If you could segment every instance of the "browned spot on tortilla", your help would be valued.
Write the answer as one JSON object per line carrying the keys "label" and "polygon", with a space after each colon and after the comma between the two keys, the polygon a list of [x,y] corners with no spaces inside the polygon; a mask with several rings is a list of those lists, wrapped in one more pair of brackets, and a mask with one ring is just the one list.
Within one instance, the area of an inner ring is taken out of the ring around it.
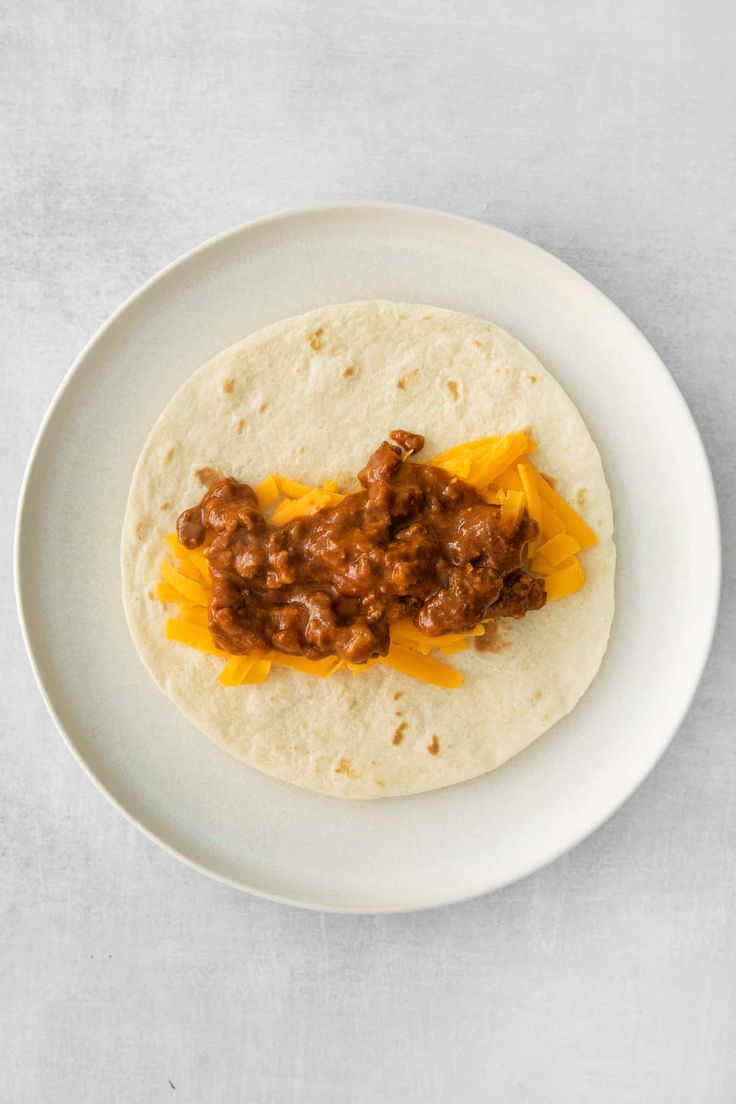
{"label": "browned spot on tortilla", "polygon": [[402,374],[397,381],[397,388],[401,390],[406,390],[409,384],[415,381],[419,374],[419,369],[412,369]]}
{"label": "browned spot on tortilla", "polygon": [[484,628],[484,634],[475,638],[475,645],[478,650],[485,652],[499,653],[504,650],[508,643],[501,634],[498,627],[497,622],[492,620],[487,622]]}
{"label": "browned spot on tortilla", "polygon": [[222,387],[222,391],[227,394],[231,394],[234,390],[235,382],[233,378],[227,378],[223,383]]}
{"label": "browned spot on tortilla", "polygon": [[263,401],[260,405],[258,409],[258,414],[264,414],[268,408],[268,401]]}
{"label": "browned spot on tortilla", "polygon": [[403,715],[403,711],[399,709],[395,711],[395,716],[400,717],[404,716]]}
{"label": "browned spot on tortilla", "polygon": [[550,720],[551,714],[549,710],[543,714],[541,718],[543,722],[548,722],[546,721]]}
{"label": "browned spot on tortilla", "polygon": [[304,445],[300,445],[298,449],[298,454],[303,455],[306,451],[306,446]]}
{"label": "browned spot on tortilla", "polygon": [[587,496],[587,488],[581,488],[577,493],[575,499],[576,504],[579,509],[583,509],[585,505]]}
{"label": "browned spot on tortilla", "polygon": [[241,436],[246,426],[246,422],[244,418],[240,418],[237,424],[236,429],[236,433]]}
{"label": "browned spot on tortilla", "polygon": [[440,746],[438,738],[436,734],[434,734],[431,739],[430,743],[427,747],[427,751],[431,754],[435,756],[439,754]]}
{"label": "browned spot on tortilla", "polygon": [[136,526],[135,530],[135,534],[136,538],[140,541],[144,539],[145,533],[145,529],[143,521],[139,521]]}
{"label": "browned spot on tortilla", "polygon": [[153,591],[149,590],[148,593],[148,598],[153,600],[154,598],[155,600],[155,595]]}
{"label": "browned spot on tortilla", "polygon": [[172,447],[167,452],[164,457],[164,463],[166,464],[170,463],[176,450]]}
{"label": "browned spot on tortilla", "polygon": [[340,351],[338,347],[336,346],[332,346],[329,350],[329,355],[333,357],[337,355]]}
{"label": "browned spot on tortilla", "polygon": [[324,331],[321,327],[313,332],[308,341],[311,348],[315,351],[319,351],[321,347],[322,343],[321,339]]}
{"label": "browned spot on tortilla", "polygon": [[534,384],[537,382],[537,377],[534,375],[529,375],[528,378],[531,383]]}
{"label": "browned spot on tortilla", "polygon": [[165,511],[171,509],[171,504],[168,500],[166,501],[160,505],[160,509],[161,511]]}
{"label": "browned spot on tortilla", "polygon": [[484,343],[478,339],[474,339],[473,344],[479,348],[483,348],[484,347]]}
{"label": "browned spot on tortilla", "polygon": [[354,365],[348,365],[341,374],[345,378],[350,378],[355,375],[356,369]]}
{"label": "browned spot on tortilla", "polygon": [[393,735],[392,740],[393,745],[396,746],[400,745],[403,740],[405,731],[407,727],[407,722],[403,720],[396,729]]}
{"label": "browned spot on tortilla", "polygon": [[400,313],[397,317],[401,320],[406,320],[409,316],[403,313]]}
{"label": "browned spot on tortilla", "polygon": [[359,777],[359,775],[353,768],[350,760],[345,758],[340,759],[335,769],[335,773],[342,774],[353,780]]}
{"label": "browned spot on tortilla", "polygon": [[208,487],[221,478],[221,473],[216,468],[209,466],[205,466],[195,472],[197,478],[202,485]]}
{"label": "browned spot on tortilla", "polygon": [[348,706],[348,708],[352,710],[358,706],[358,700],[357,698],[353,698],[350,702]]}
{"label": "browned spot on tortilla", "polygon": [[376,778],[375,783],[377,786],[384,787],[386,782],[382,779],[377,779]]}
{"label": "browned spot on tortilla", "polygon": [[452,396],[453,400],[457,401],[459,397],[459,387],[458,383],[454,380],[447,380],[446,383],[447,388]]}
{"label": "browned spot on tortilla", "polygon": [[541,690],[537,690],[532,696],[531,699],[532,704],[539,702],[543,698],[543,694]]}
{"label": "browned spot on tortilla", "polygon": [[394,694],[393,696],[394,700],[399,700],[403,695],[403,691],[399,690],[397,690]]}
{"label": "browned spot on tortilla", "polygon": [[421,320],[430,320],[432,316],[428,314],[423,316]]}

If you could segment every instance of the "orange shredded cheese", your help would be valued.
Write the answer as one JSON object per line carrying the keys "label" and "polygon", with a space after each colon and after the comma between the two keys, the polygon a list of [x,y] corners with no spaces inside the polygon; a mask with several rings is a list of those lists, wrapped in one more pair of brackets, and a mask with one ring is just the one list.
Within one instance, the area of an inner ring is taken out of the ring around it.
{"label": "orange shredded cheese", "polygon": [[265,682],[269,676],[272,664],[272,660],[268,658],[261,658],[256,660],[248,673],[242,681],[243,683],[252,684]]}
{"label": "orange shredded cheese", "polygon": [[444,648],[453,645],[467,637],[473,637],[482,635],[484,630],[482,625],[477,626],[469,632],[464,634],[447,634],[431,637],[421,631],[408,619],[402,619],[391,626],[391,639],[400,645],[411,648],[424,655],[434,648]]}
{"label": "orange shredded cheese", "polygon": [[292,499],[298,499],[316,489],[302,483],[280,476],[274,476],[275,479],[281,492]]}
{"label": "orange shredded cheese", "polygon": [[537,555],[547,561],[552,568],[557,567],[580,551],[580,545],[577,540],[568,533],[560,533],[537,547]]}
{"label": "orange shredded cheese", "polygon": [[523,487],[517,471],[515,467],[511,466],[501,473],[496,479],[496,485],[501,489],[508,492],[512,490],[523,493]]}
{"label": "orange shredded cheese", "polygon": [[253,656],[238,656],[233,656],[227,661],[219,675],[219,681],[222,685],[231,687],[241,685],[248,674],[256,662],[257,657]]}
{"label": "orange shredded cheese", "polygon": [[522,518],[526,502],[525,493],[521,490],[508,489],[508,490],[498,492],[502,495],[501,504],[501,514],[503,521],[503,527],[507,533],[514,533]]}
{"label": "orange shredded cheese", "polygon": [[185,623],[207,628],[209,623],[209,617],[207,607],[196,605],[182,605],[179,615],[179,620]]}
{"label": "orange shredded cheese", "polygon": [[256,495],[259,507],[263,512],[278,499],[280,491],[278,481],[274,475],[270,475],[254,488]]}
{"label": "orange shredded cheese", "polygon": [[295,656],[277,652],[272,652],[270,657],[274,665],[286,667],[299,672],[322,678],[328,678],[345,665],[343,661],[336,657],[330,656],[317,660],[310,660],[303,656]]}
{"label": "orange shredded cheese", "polygon": [[313,514],[326,505],[331,504],[331,495],[318,488],[310,488],[300,498],[283,500],[269,520],[275,525],[282,525],[298,517]]}
{"label": "orange shredded cheese", "polygon": [[[526,504],[526,508],[529,515],[539,526],[541,533],[542,521],[541,499],[536,477],[536,471],[530,463],[518,463],[517,470],[522,483]],[[532,554],[538,541],[530,543],[530,550]]]}
{"label": "orange shredded cheese", "polygon": [[208,605],[209,601],[209,591],[200,583],[193,580],[174,568],[168,560],[163,560],[161,567],[161,574],[163,581],[170,584],[184,598],[197,604]]}
{"label": "orange shredded cheese", "polygon": [[540,495],[543,501],[559,518],[564,525],[568,533],[578,541],[581,550],[586,550],[598,542],[595,534],[580,516],[544,478],[541,474],[536,473],[538,487]]}
{"label": "orange shredded cheese", "polygon": [[180,602],[182,599],[182,595],[168,583],[163,582],[159,582],[156,587],[155,593],[156,597],[159,601],[167,603],[172,602]]}
{"label": "orange shredded cheese", "polygon": [[212,638],[209,629],[189,624],[177,619],[169,619],[166,623],[165,633],[167,639],[187,645],[200,651],[219,656],[228,657],[228,653],[217,647]]}
{"label": "orange shredded cheese", "polygon": [[550,539],[555,536],[565,532],[565,526],[555,511],[542,500],[541,506],[542,516],[542,536],[546,539]]}
{"label": "orange shredded cheese", "polygon": [[417,678],[424,682],[447,689],[458,688],[464,681],[461,673],[455,669],[447,665],[419,654],[409,649],[396,644],[391,644],[388,655],[382,658],[381,662],[404,674]]}
{"label": "orange shredded cheese", "polygon": [[531,442],[524,433],[510,434],[500,438],[494,445],[490,446],[483,456],[477,458],[476,463],[472,465],[469,480],[473,486],[481,488],[491,483],[515,461],[530,451]]}
{"label": "orange shredded cheese", "polygon": [[545,588],[548,602],[553,602],[569,595],[582,588],[585,582],[585,573],[576,557],[570,565],[547,576],[545,580]]}

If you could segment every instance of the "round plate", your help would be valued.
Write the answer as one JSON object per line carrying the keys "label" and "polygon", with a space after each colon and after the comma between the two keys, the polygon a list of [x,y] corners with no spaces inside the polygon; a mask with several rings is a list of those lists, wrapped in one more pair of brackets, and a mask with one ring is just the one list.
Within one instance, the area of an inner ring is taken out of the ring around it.
{"label": "round plate", "polygon": [[[61,387],[38,435],[22,491],[16,537],[16,587],[29,654],[48,708],[77,758],[117,807],[169,851],[222,881],[271,898],[308,907],[346,911],[399,911],[458,901],[506,885],[540,867],[588,835],[630,795],[660,756],[685,713],[703,667],[714,627],[720,574],[717,508],[705,453],[684,401],[657,355],[628,318],[582,277],[543,250],[500,230],[447,214],[400,206],[346,205],[295,211],[254,222],[211,241],[170,266],[128,301],[89,343]],[[245,335],[275,320],[328,303],[369,298],[408,300],[451,308],[495,321],[530,347],[572,395],[599,446],[613,497],[618,552],[616,617],[601,673],[576,709],[532,747],[494,773],[449,789],[409,798],[350,803],[299,790],[259,774],[221,751],[187,723],[146,674],[127,631],[120,598],[119,539],[130,477],[149,429],[171,395],[197,366]]]}

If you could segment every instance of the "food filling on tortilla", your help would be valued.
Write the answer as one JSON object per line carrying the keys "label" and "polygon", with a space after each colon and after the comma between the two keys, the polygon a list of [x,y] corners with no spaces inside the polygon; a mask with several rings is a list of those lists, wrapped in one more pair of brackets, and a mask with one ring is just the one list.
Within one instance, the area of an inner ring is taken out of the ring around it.
{"label": "food filling on tortilla", "polygon": [[158,597],[181,604],[180,618],[167,622],[167,637],[230,658],[219,679],[225,686],[264,681],[273,663],[328,677],[347,665],[354,674],[375,662],[385,662],[399,671],[450,689],[463,683],[459,673],[427,656],[433,650],[448,654],[466,647],[468,637],[483,635],[485,625],[504,617],[518,618],[580,588],[586,579],[576,554],[596,543],[595,534],[536,469],[528,456],[537,447],[530,433],[514,433],[460,445],[424,464],[411,459],[424,448],[423,436],[397,429],[377,448],[358,475],[360,490],[342,495],[334,482],[315,488],[273,475],[256,488],[217,473],[201,501],[178,516],[177,533],[166,539],[178,562],[164,561]]}
{"label": "food filling on tortilla", "polygon": [[[331,796],[359,800],[423,793],[473,778],[503,764],[570,713],[595,678],[605,652],[614,611],[616,561],[611,500],[598,450],[575,403],[532,352],[497,325],[430,305],[380,300],[333,304],[273,323],[225,349],[187,377],[156,420],[133,473],[121,543],[122,596],[133,642],[156,684],[192,723],[228,753],[274,778]],[[398,432],[376,451],[381,435],[398,426],[426,434]]]}

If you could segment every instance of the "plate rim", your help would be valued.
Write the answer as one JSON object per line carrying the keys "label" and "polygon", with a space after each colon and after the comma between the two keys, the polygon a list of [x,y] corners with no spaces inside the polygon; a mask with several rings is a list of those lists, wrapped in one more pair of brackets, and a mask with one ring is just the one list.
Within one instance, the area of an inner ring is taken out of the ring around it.
{"label": "plate rim", "polygon": [[[127,821],[174,858],[216,882],[259,898],[312,911],[359,915],[396,914],[423,911],[473,900],[518,882],[545,868],[588,838],[617,813],[646,780],[678,732],[694,700],[712,649],[718,617],[722,583],[722,546],[718,500],[708,456],[698,425],[677,383],[653,345],[623,309],[578,270],[537,243],[494,224],[476,218],[419,205],[378,201],[343,200],[288,208],[245,221],[203,241],[166,264],[124,300],[89,338],[60,381],[36,432],[24,470],[17,502],[13,546],[13,577],[17,611],[24,645],[41,698],[68,750],[90,780]],[[46,688],[34,648],[26,610],[21,559],[22,532],[28,507],[28,492],[43,439],[65,393],[90,352],[132,305],[183,265],[223,243],[269,223],[290,221],[332,212],[357,215],[378,212],[424,216],[490,231],[520,244],[580,280],[616,314],[626,330],[650,355],[660,377],[693,433],[691,442],[701,471],[705,510],[710,523],[702,543],[711,561],[709,575],[712,580],[700,626],[697,658],[693,665],[691,681],[679,705],[674,723],[670,722],[633,785],[570,840],[561,843],[539,861],[527,862],[512,878],[494,879],[469,893],[441,896],[414,904],[347,905],[271,892],[228,876],[206,866],[173,846],[129,811],[98,778],[64,726]]]}

